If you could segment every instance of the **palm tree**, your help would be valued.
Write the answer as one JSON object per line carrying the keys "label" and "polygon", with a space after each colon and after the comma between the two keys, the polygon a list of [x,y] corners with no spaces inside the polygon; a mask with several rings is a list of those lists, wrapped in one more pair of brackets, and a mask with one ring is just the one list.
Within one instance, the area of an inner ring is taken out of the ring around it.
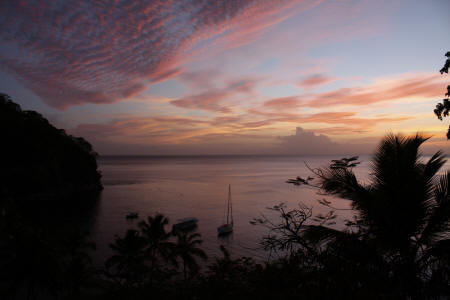
{"label": "palm tree", "polygon": [[114,243],[110,244],[110,248],[116,253],[106,261],[106,265],[107,275],[113,279],[116,283],[127,288],[133,287],[142,283],[147,271],[144,262],[144,255],[145,239],[141,237],[138,231],[129,228],[123,238],[117,237]]}
{"label": "palm tree", "polygon": [[166,231],[165,226],[169,223],[169,219],[160,214],[158,214],[152,218],[151,216],[147,217],[147,221],[142,221],[138,223],[138,227],[140,228],[141,234],[145,241],[145,259],[150,262],[150,267],[149,271],[150,275],[150,279],[152,282],[156,271],[161,271],[159,263],[161,259],[165,262],[171,261],[174,264],[176,264],[176,259],[174,253],[175,244],[169,240],[171,233]]}
{"label": "palm tree", "polygon": [[418,135],[407,137],[390,134],[382,140],[372,161],[372,171],[369,184],[359,183],[351,167],[334,165],[327,168],[314,170],[319,180],[318,187],[327,194],[350,200],[356,215],[355,221],[348,224],[355,229],[343,232],[324,226],[307,226],[303,234],[309,238],[336,246],[336,242],[351,239],[356,236],[358,241],[375,248],[379,254],[391,267],[393,277],[403,289],[404,296],[416,297],[420,298],[423,291],[423,283],[435,279],[438,272],[443,283],[448,282],[450,273],[448,269],[450,246],[450,172],[439,175],[439,171],[445,163],[444,155],[438,151],[428,161],[424,161],[419,151],[420,146],[429,138]]}
{"label": "palm tree", "polygon": [[202,236],[198,233],[190,234],[182,231],[178,231],[174,234],[176,234],[177,238],[176,247],[176,253],[181,259],[183,263],[183,272],[184,280],[188,279],[187,278],[187,273],[188,269],[191,273],[195,273],[200,268],[196,260],[196,256],[206,261],[207,255],[203,250],[197,247],[203,242],[198,238]]}
{"label": "palm tree", "polygon": [[142,235],[145,239],[146,243],[146,250],[148,254],[152,257],[159,256],[166,259],[170,256],[170,251],[173,247],[173,242],[168,241],[172,233],[166,231],[165,226],[169,223],[169,219],[160,214],[158,214],[154,217],[148,216],[146,221],[142,221],[137,224],[140,230]]}

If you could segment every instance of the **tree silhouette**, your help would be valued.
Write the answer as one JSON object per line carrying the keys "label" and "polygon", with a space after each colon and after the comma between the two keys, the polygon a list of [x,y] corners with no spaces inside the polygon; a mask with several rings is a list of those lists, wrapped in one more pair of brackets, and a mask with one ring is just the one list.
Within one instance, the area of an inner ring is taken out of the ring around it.
{"label": "tree silhouette", "polygon": [[[0,173],[0,198],[13,197],[17,201],[25,202],[23,206],[30,206],[34,205],[33,209],[38,209],[42,207],[42,203],[50,201],[61,202],[67,198],[75,198],[78,202],[85,197],[75,197],[76,194],[97,192],[103,188],[100,181],[101,175],[97,169],[96,154],[89,143],[81,137],[76,137],[66,134],[64,130],[56,128],[49,123],[42,115],[34,111],[24,111],[5,94],[0,94],[0,129],[4,143],[0,163],[2,167]],[[55,206],[53,202],[50,206]]]}
{"label": "tree silhouette", "polygon": [[[351,166],[321,168],[313,170],[316,177],[315,182],[295,179],[290,183],[316,185],[323,193],[350,200],[355,213],[355,219],[347,223],[347,229],[343,231],[337,230],[323,224],[317,225],[304,225],[299,233],[303,239],[314,242],[322,249],[326,244],[326,249],[345,258],[352,249],[364,249],[365,255],[371,257],[372,263],[366,261],[364,265],[381,266],[387,263],[391,280],[399,288],[403,297],[421,298],[426,293],[430,293],[437,288],[443,289],[447,286],[450,275],[449,266],[450,240],[450,173],[437,174],[445,162],[443,153],[438,152],[425,162],[419,152],[420,146],[428,139],[419,135],[408,137],[389,135],[382,140],[372,161],[372,172],[370,176],[370,184],[363,184],[358,181]],[[427,289],[427,285],[435,288]]]}
{"label": "tree silhouette", "polygon": [[199,267],[197,262],[196,257],[206,260],[207,256],[203,250],[198,247],[203,242],[199,238],[202,236],[198,233],[189,233],[181,231],[176,231],[175,233],[177,238],[176,247],[176,253],[179,258],[181,258],[183,266],[183,277],[185,281],[188,279],[188,272],[194,274],[198,271]]}
{"label": "tree silhouette", "polygon": [[208,298],[223,299],[227,299],[232,295],[236,296],[232,298],[246,299],[255,298],[258,287],[256,280],[263,272],[263,267],[253,261],[253,259],[246,257],[236,259],[232,259],[230,254],[226,248],[222,245],[219,247],[224,257],[215,258],[215,260],[208,268],[208,275],[205,281],[207,293],[209,292]]}
{"label": "tree silhouette", "polygon": [[83,288],[90,288],[95,287],[94,283],[96,278],[97,272],[93,265],[92,260],[88,253],[96,248],[95,244],[86,241],[86,233],[75,232],[67,236],[69,237],[63,240],[63,246],[66,250],[65,253],[67,253],[62,260],[63,275],[61,276],[62,288],[66,297],[82,298],[82,292]]}
{"label": "tree silhouette", "polygon": [[106,275],[121,287],[128,289],[140,286],[144,281],[148,270],[145,264],[144,250],[146,243],[145,239],[139,234],[139,232],[133,229],[129,229],[123,238],[117,236],[115,242],[109,245],[115,254],[108,259],[105,264],[106,268]]}
{"label": "tree silhouette", "polygon": [[168,239],[172,236],[171,232],[166,232],[165,226],[170,222],[167,218],[160,214],[158,214],[153,217],[149,216],[146,221],[142,221],[137,224],[141,232],[141,235],[144,239],[145,243],[145,247],[144,251],[145,259],[150,264],[149,269],[150,283],[153,283],[154,277],[162,277],[156,275],[165,275],[162,269],[166,263],[170,261],[172,264],[176,265],[175,244]]}
{"label": "tree silhouette", "polygon": [[0,252],[2,254],[0,260],[0,278],[2,283],[0,287],[5,290],[1,291],[1,294],[14,298],[16,294],[20,294],[20,291],[24,292],[28,299],[37,299],[38,295],[45,294],[55,296],[57,293],[58,279],[62,272],[60,262],[60,253],[49,240],[47,233],[40,229],[35,229],[22,226],[16,229],[15,234],[9,236],[9,243],[1,243]]}
{"label": "tree silhouette", "polygon": [[[449,99],[450,95],[450,85],[448,85],[447,88],[447,93],[444,95],[448,97],[446,98],[442,99],[442,103],[438,103],[435,108],[434,112],[438,119],[442,121],[443,117],[447,117],[449,115],[450,107],[450,103]],[[444,55],[448,58],[447,59],[444,66],[440,71],[441,74],[446,73],[448,74],[448,71],[450,67],[450,51],[449,51]],[[449,128],[447,132],[447,139],[450,139],[450,125]]]}

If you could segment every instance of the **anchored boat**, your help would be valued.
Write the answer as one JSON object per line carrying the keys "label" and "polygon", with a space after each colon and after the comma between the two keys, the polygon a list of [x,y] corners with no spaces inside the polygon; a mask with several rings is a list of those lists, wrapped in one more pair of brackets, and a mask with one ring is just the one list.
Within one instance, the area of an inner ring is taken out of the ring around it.
{"label": "anchored boat", "polygon": [[224,224],[218,227],[217,230],[219,235],[225,235],[231,233],[233,230],[233,218],[232,211],[231,192],[231,185],[229,185],[228,197],[227,206],[227,211],[226,224]]}
{"label": "anchored boat", "polygon": [[180,230],[184,231],[192,229],[196,227],[197,225],[198,219],[194,217],[188,217],[190,218],[186,218],[178,220],[178,223],[174,224],[173,226],[173,230]]}

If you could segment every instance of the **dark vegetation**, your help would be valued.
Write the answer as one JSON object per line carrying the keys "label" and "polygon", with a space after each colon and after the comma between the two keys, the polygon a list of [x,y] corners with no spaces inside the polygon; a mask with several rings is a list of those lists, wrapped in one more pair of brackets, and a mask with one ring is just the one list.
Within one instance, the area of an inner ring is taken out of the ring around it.
{"label": "dark vegetation", "polygon": [[[445,95],[447,98],[442,99],[442,103],[438,103],[435,108],[434,112],[438,119],[442,121],[443,117],[447,117],[449,115],[450,107],[450,103],[449,99],[450,95],[450,85],[448,85],[447,88],[447,92]],[[441,74],[445,73],[449,74],[448,73],[450,66],[450,51],[449,51],[444,55],[448,58],[447,59],[443,67],[440,71]],[[449,128],[447,132],[447,139],[450,139],[450,125]]]}
{"label": "dark vegetation", "polygon": [[298,185],[313,185],[326,194],[349,200],[355,213],[354,219],[347,221],[346,230],[335,230],[328,226],[335,217],[329,202],[323,199],[321,203],[331,208],[331,212],[324,216],[319,216],[320,225],[288,224],[288,228],[300,231],[292,235],[291,242],[300,235],[304,244],[303,251],[309,251],[312,247],[314,255],[320,256],[325,252],[325,258],[340,263],[336,265],[325,263],[324,268],[331,266],[342,268],[350,282],[346,285],[352,294],[365,293],[364,298],[374,295],[390,298],[431,298],[449,292],[450,266],[450,171],[440,175],[436,175],[445,162],[444,155],[438,151],[426,162],[421,160],[419,146],[428,139],[418,135],[407,138],[399,136],[388,135],[380,144],[373,158],[371,180],[369,184],[363,184],[358,181],[353,171],[357,157],[333,162],[328,168],[312,170],[317,180],[297,178],[288,182]]}
{"label": "dark vegetation", "polygon": [[88,253],[94,246],[84,240],[84,230],[74,225],[82,218],[88,217],[95,205],[95,200],[102,187],[100,179],[101,175],[97,169],[96,154],[89,143],[82,138],[74,137],[53,126],[39,113],[32,111],[24,111],[5,94],[0,94],[0,128],[2,144],[0,154],[0,298],[16,295],[20,298],[27,297],[33,299],[36,295],[43,294],[47,297],[62,295],[76,294],[81,283],[93,276],[92,269],[89,264],[90,258]]}
{"label": "dark vegetation", "polygon": [[100,180],[101,175],[97,169],[96,154],[89,143],[81,137],[76,137],[66,134],[64,130],[55,128],[41,115],[34,111],[23,111],[19,105],[11,101],[8,95],[0,94],[0,128],[2,136],[2,143],[0,192],[3,197],[10,196],[17,198],[35,198],[43,195],[46,200],[51,194],[60,198],[74,193],[98,191],[102,188]]}
{"label": "dark vegetation", "polygon": [[[58,199],[63,204],[61,209],[74,208],[76,200],[91,199],[83,192],[100,190],[99,174],[96,169],[95,154],[87,141],[69,136],[52,126],[37,113],[23,112],[3,94],[0,111],[2,132],[6,136],[7,156],[2,156],[2,170],[0,218],[0,294],[2,299],[262,299],[441,299],[450,296],[450,173],[437,174],[446,161],[440,151],[425,162],[418,151],[426,138],[420,136],[406,137],[390,135],[382,140],[373,158],[371,180],[366,184],[359,182],[352,170],[359,165],[356,157],[333,160],[327,168],[311,169],[312,177],[291,179],[289,183],[317,188],[320,193],[349,200],[354,216],[342,230],[337,230],[334,223],[338,212],[325,198],[319,202],[330,210],[324,215],[314,215],[312,209],[301,204],[294,210],[282,204],[272,207],[279,215],[279,219],[255,218],[253,224],[267,227],[269,234],[261,239],[261,248],[278,253],[280,258],[259,264],[251,258],[232,258],[225,248],[221,247],[222,257],[210,258],[206,264],[201,262],[207,259],[201,248],[200,234],[166,230],[170,220],[158,214],[138,223],[136,229],[129,229],[124,236],[117,236],[110,246],[113,252],[102,267],[94,267],[89,255],[95,246],[87,241],[81,229],[66,225],[65,219],[57,218],[57,224],[44,218],[31,218],[28,203],[34,201],[42,207],[36,214],[43,212]],[[71,193],[79,195],[75,201],[66,195]],[[45,196],[54,200],[47,203]]]}

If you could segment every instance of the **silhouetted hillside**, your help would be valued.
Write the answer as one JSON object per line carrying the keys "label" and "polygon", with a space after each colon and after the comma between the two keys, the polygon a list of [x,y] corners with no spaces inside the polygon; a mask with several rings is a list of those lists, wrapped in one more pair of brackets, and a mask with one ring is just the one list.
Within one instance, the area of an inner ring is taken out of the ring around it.
{"label": "silhouetted hillside", "polygon": [[0,165],[0,196],[9,198],[34,200],[47,199],[58,199],[66,198],[78,193],[100,191],[102,187],[100,179],[101,175],[97,168],[96,155],[89,142],[80,137],[76,137],[66,134],[63,129],[59,129],[50,124],[43,116],[34,111],[24,111],[5,94],[0,94],[0,130],[2,138]]}

